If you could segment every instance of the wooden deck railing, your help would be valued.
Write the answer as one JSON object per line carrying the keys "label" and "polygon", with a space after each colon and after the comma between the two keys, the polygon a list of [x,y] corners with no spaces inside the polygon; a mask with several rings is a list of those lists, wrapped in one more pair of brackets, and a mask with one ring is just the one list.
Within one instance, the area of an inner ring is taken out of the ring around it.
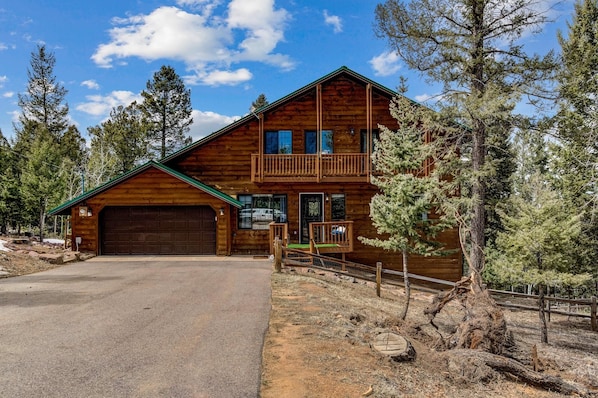
{"label": "wooden deck railing", "polygon": [[313,253],[342,253],[344,258],[344,253],[353,252],[353,221],[334,221],[332,222],[317,222],[309,224],[310,238],[310,251]]}
{"label": "wooden deck railing", "polygon": [[367,154],[361,153],[337,153],[335,154],[294,154],[266,155],[252,154],[251,163],[252,167],[251,174],[253,182],[313,181],[317,182],[324,181],[344,181],[348,182],[353,181],[359,182],[368,181],[370,169]]}
{"label": "wooden deck railing", "polygon": [[269,231],[270,253],[274,253],[274,242],[275,238],[279,238],[282,242],[282,245],[286,247],[288,244],[289,237],[288,232],[288,223],[277,223],[273,222],[269,224]]}
{"label": "wooden deck railing", "polygon": [[[294,244],[294,246],[304,246],[300,248],[304,250],[308,249],[313,253],[341,253],[344,260],[344,254],[349,253],[353,251],[353,240],[354,234],[353,221],[334,221],[332,222],[317,222],[309,224],[309,233],[310,241],[309,245]],[[270,253],[274,253],[274,242],[276,238],[281,239],[283,247],[287,247],[289,244],[288,223],[279,223],[271,222],[269,226]]]}

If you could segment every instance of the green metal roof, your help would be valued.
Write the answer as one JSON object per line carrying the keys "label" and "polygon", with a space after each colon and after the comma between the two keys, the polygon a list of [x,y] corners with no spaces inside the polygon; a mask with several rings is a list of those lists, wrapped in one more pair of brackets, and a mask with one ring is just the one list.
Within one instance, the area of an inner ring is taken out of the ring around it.
{"label": "green metal roof", "polygon": [[196,188],[238,208],[243,207],[242,203],[230,196],[214,188],[204,184],[199,181],[172,169],[160,163],[154,161],[150,161],[119,176],[98,187],[75,198],[49,211],[47,215],[57,215],[61,214],[66,215],[70,214],[70,209],[80,203],[123,182],[128,179],[145,171],[151,168],[155,168],[164,172]]}

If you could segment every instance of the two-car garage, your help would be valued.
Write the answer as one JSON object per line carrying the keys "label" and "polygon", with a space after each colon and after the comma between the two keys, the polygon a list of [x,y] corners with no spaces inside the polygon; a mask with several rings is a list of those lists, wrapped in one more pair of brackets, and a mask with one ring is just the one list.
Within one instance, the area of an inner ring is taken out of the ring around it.
{"label": "two-car garage", "polygon": [[216,214],[210,206],[109,206],[102,210],[100,216],[100,236],[101,254],[108,255],[199,255],[216,254]]}
{"label": "two-car garage", "polygon": [[71,245],[79,250],[100,255],[230,255],[232,244],[232,218],[235,208],[242,208],[243,204],[235,198],[190,176],[185,175],[162,164],[151,161],[50,211],[49,215],[71,215]]}

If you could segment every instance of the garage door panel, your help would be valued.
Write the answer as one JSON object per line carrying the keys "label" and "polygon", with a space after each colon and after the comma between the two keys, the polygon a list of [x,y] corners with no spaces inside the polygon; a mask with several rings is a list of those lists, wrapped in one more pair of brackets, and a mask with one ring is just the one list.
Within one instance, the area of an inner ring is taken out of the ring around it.
{"label": "garage door panel", "polygon": [[102,254],[215,254],[216,242],[216,223],[214,210],[206,206],[154,206],[138,207],[131,206],[127,207],[105,207],[100,216],[101,240]]}

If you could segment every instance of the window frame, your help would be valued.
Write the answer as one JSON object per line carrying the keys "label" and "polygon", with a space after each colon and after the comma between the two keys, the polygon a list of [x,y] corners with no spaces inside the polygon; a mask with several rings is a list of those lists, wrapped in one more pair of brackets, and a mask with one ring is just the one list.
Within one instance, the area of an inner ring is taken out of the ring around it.
{"label": "window frame", "polygon": [[[238,194],[237,197],[239,201],[243,203],[243,207],[238,211],[237,218],[237,229],[249,231],[252,230],[268,230],[270,222],[288,222],[288,200],[286,194]],[[269,206],[263,207],[264,206],[256,207],[256,200],[262,200],[267,199]],[[278,206],[274,205],[279,202]]]}
{"label": "window frame", "polygon": [[[268,130],[264,132],[264,154],[270,154],[274,155],[281,154],[293,154],[293,137],[292,130]],[[276,151],[275,153],[271,147],[274,143],[276,146]],[[271,137],[276,136],[275,140],[271,139]]]}

